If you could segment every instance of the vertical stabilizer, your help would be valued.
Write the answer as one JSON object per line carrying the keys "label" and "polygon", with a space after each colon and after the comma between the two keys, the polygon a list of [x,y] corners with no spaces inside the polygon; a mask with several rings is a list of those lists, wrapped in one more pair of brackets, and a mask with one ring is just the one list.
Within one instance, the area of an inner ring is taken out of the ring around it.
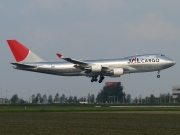
{"label": "vertical stabilizer", "polygon": [[35,54],[30,50],[22,44],[20,43],[16,40],[7,40],[7,42],[16,60],[16,62],[40,62],[44,61],[44,60],[40,58],[40,57]]}

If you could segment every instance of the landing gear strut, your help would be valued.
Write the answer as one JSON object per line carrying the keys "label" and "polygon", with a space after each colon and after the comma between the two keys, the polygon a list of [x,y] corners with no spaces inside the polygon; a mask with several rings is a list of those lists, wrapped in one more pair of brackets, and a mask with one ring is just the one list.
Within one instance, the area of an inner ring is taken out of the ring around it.
{"label": "landing gear strut", "polygon": [[99,79],[99,83],[101,83],[104,79],[105,78],[102,74]]}
{"label": "landing gear strut", "polygon": [[158,71],[157,79],[158,78],[160,78],[160,71]]}

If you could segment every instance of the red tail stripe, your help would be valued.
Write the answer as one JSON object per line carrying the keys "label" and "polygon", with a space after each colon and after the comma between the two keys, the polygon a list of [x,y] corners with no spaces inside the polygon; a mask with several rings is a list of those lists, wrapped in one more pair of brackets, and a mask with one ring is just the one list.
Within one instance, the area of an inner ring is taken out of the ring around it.
{"label": "red tail stripe", "polygon": [[27,48],[23,45],[17,41],[15,40],[7,40],[7,41],[12,52],[17,62],[23,61],[27,56],[29,53],[29,49]]}

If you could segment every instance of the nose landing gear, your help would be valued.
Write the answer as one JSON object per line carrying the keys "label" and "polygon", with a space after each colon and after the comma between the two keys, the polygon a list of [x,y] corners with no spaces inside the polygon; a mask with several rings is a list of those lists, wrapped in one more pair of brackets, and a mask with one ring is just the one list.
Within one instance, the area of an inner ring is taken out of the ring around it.
{"label": "nose landing gear", "polygon": [[160,71],[158,71],[157,79],[158,78],[160,78]]}

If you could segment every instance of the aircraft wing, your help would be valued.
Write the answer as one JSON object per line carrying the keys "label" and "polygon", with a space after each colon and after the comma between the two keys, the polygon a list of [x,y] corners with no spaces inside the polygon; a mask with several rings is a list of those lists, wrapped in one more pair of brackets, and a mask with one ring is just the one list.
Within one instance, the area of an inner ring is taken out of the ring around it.
{"label": "aircraft wing", "polygon": [[56,54],[59,58],[63,59],[69,62],[77,65],[78,66],[85,67],[89,67],[90,65],[90,63],[87,63],[82,61],[69,58],[65,57],[64,56],[60,54]]}
{"label": "aircraft wing", "polygon": [[[81,68],[87,69],[93,65],[92,63],[87,63],[82,61],[69,58],[65,57],[61,54],[56,54],[59,58],[63,59],[71,63],[76,64],[77,67],[83,67]],[[102,71],[106,72],[110,71],[114,69],[114,67],[104,66],[102,64],[101,68],[102,66]],[[126,71],[133,70],[135,70],[133,67],[129,66],[121,65],[123,66],[118,68],[122,68]],[[88,74],[88,71],[87,72]]]}

